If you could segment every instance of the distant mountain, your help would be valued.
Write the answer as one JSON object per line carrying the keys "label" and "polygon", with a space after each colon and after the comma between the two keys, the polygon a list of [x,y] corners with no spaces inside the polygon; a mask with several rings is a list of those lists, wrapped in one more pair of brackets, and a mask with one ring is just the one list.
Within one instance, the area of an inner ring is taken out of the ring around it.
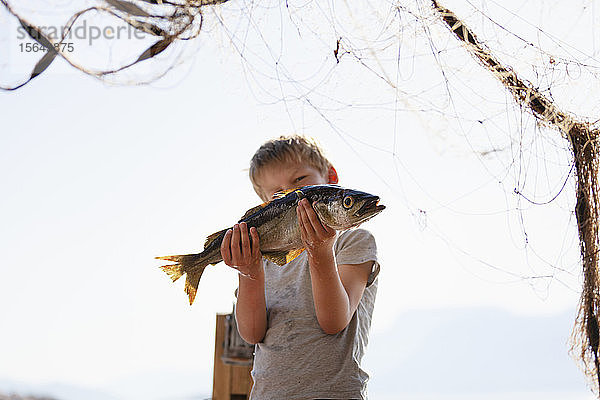
{"label": "distant mountain", "polygon": [[[563,394],[563,399],[594,398],[586,386],[583,376],[568,353],[568,341],[574,318],[573,312],[566,312],[556,315],[523,316],[492,308],[469,308],[465,309],[417,310],[399,315],[387,330],[372,335],[366,354],[364,366],[371,375],[369,391],[374,399],[384,398],[385,393],[403,393],[402,398],[413,398],[407,394],[420,394],[442,399],[441,394],[450,395],[463,399],[469,394],[481,399],[484,394],[496,399],[515,398],[514,393],[532,393],[541,392]],[[541,399],[531,394],[528,399]]]}
{"label": "distant mountain", "polygon": [[35,384],[12,380],[4,379],[0,379],[0,393],[9,393],[7,394],[0,394],[0,400],[125,400],[114,396],[100,389],[60,383]]}
{"label": "distant mountain", "polygon": [[26,395],[28,396],[23,396],[16,394],[12,393],[10,394],[6,394],[0,393],[0,400],[56,400],[55,398],[49,397],[44,397],[32,396]]}
{"label": "distant mountain", "polygon": [[198,378],[192,374],[186,375],[182,372],[177,375],[173,372],[160,371],[152,373],[148,372],[122,378],[102,388],[87,387],[62,383],[35,384],[0,378],[0,400],[203,400],[210,399],[209,388],[203,388],[194,381]]}

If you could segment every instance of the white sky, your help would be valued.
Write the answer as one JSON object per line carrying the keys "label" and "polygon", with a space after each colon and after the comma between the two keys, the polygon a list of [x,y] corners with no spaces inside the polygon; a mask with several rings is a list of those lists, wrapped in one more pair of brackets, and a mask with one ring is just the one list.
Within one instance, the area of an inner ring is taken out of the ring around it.
{"label": "white sky", "polygon": [[[2,129],[0,133],[0,267],[3,273],[0,282],[0,381],[35,384],[58,382],[105,391],[121,398],[170,398],[211,391],[215,312],[230,312],[237,276],[222,263],[205,271],[194,306],[189,308],[182,281],[172,285],[154,256],[199,251],[206,235],[230,225],[259,200],[253,192],[245,170],[255,149],[270,137],[296,132],[316,137],[339,172],[342,185],[381,195],[386,211],[364,226],[376,235],[382,269],[371,342],[365,365],[373,374],[371,389],[377,398],[392,398],[400,390],[388,370],[411,371],[401,360],[414,364],[443,353],[454,360],[448,373],[473,373],[473,362],[494,362],[485,355],[516,354],[503,360],[506,370],[494,371],[495,378],[506,385],[479,387],[474,394],[462,386],[436,385],[436,359],[431,359],[430,386],[425,389],[406,383],[406,398],[465,398],[469,395],[491,398],[549,398],[554,391],[591,399],[573,361],[566,354],[579,293],[578,239],[571,209],[574,202],[572,179],[554,203],[535,207],[513,193],[515,185],[540,202],[556,194],[570,169],[567,146],[555,131],[535,129],[528,114],[519,114],[503,90],[449,38],[435,32],[449,57],[439,61],[446,69],[453,96],[447,96],[439,74],[417,28],[410,32],[398,74],[393,68],[398,47],[386,48],[383,42],[370,42],[382,55],[367,59],[401,88],[397,92],[347,54],[338,65],[332,55],[336,35],[295,38],[293,25],[283,23],[281,37],[271,35],[282,21],[265,12],[255,20],[272,43],[259,47],[256,32],[242,23],[228,27],[245,47],[243,61],[227,42],[226,30],[213,23],[194,45],[182,64],[163,80],[147,86],[111,87],[55,61],[48,71],[17,92],[0,94]],[[2,43],[11,46],[10,60],[1,59],[9,77],[30,72],[15,52],[16,41],[8,35]],[[357,17],[354,24],[339,24],[337,33],[347,35],[355,24],[355,48],[376,29]],[[556,378],[537,374],[529,386],[515,383],[514,376],[544,369],[567,372]],[[555,2],[545,2],[534,23],[550,23],[558,16],[550,12]],[[527,349],[535,348],[547,334],[548,344],[529,356],[519,340],[532,339]],[[574,13],[572,21],[580,21],[584,38],[586,17]],[[581,50],[596,55],[596,45],[585,42]],[[570,101],[577,96],[567,91],[555,94]],[[485,157],[480,152],[501,146],[502,150]],[[275,69],[267,64],[278,56],[282,63]],[[409,13],[404,13],[401,26],[410,27]],[[308,12],[295,21],[311,23]],[[390,361],[387,348],[400,352]],[[583,0],[578,10],[593,7]],[[523,276],[547,276],[539,279],[519,279]],[[557,382],[555,391],[544,379]],[[562,86],[565,74],[554,78]],[[501,32],[490,35],[501,42]],[[553,331],[535,331],[543,325]],[[316,52],[308,45],[319,42]],[[143,380],[152,384],[141,390]],[[242,42],[239,32],[249,33]]]}

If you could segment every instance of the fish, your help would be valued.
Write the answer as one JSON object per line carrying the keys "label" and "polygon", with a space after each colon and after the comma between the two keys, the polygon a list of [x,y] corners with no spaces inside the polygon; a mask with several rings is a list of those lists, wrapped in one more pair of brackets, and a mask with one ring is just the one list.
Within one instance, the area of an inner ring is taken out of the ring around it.
{"label": "fish", "polygon": [[[387,207],[379,204],[380,198],[376,195],[331,184],[305,186],[300,188],[277,192],[270,201],[249,209],[237,223],[246,222],[248,229],[255,227],[258,232],[262,256],[278,265],[283,266],[301,254],[304,249],[297,217],[297,207],[299,200],[307,198],[322,223],[336,230],[346,230],[356,227],[383,211]],[[185,290],[191,306],[194,302],[201,276],[208,265],[215,265],[222,261],[220,249],[225,234],[230,227],[211,234],[206,239],[203,251],[195,254],[178,255],[155,257],[157,259],[175,262],[174,264],[159,266],[174,282],[186,274]]]}

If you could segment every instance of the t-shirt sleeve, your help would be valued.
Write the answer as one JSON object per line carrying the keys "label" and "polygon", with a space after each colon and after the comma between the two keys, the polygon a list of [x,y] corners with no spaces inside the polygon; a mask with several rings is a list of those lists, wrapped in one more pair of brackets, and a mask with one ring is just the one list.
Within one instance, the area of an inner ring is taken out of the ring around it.
{"label": "t-shirt sleeve", "polygon": [[361,264],[370,261],[374,261],[371,272],[368,278],[367,287],[370,286],[378,275],[380,270],[380,266],[377,259],[377,249],[374,236],[367,230],[363,229],[355,229],[353,230],[345,231],[340,234],[335,244],[334,250],[337,264]]}

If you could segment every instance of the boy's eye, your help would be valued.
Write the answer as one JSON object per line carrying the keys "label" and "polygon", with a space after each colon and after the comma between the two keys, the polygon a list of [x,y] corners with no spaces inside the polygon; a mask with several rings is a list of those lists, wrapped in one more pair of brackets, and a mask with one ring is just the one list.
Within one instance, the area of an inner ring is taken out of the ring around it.
{"label": "boy's eye", "polygon": [[297,178],[296,177],[295,182],[298,182],[304,179],[305,178],[307,177],[305,176],[301,176]]}

